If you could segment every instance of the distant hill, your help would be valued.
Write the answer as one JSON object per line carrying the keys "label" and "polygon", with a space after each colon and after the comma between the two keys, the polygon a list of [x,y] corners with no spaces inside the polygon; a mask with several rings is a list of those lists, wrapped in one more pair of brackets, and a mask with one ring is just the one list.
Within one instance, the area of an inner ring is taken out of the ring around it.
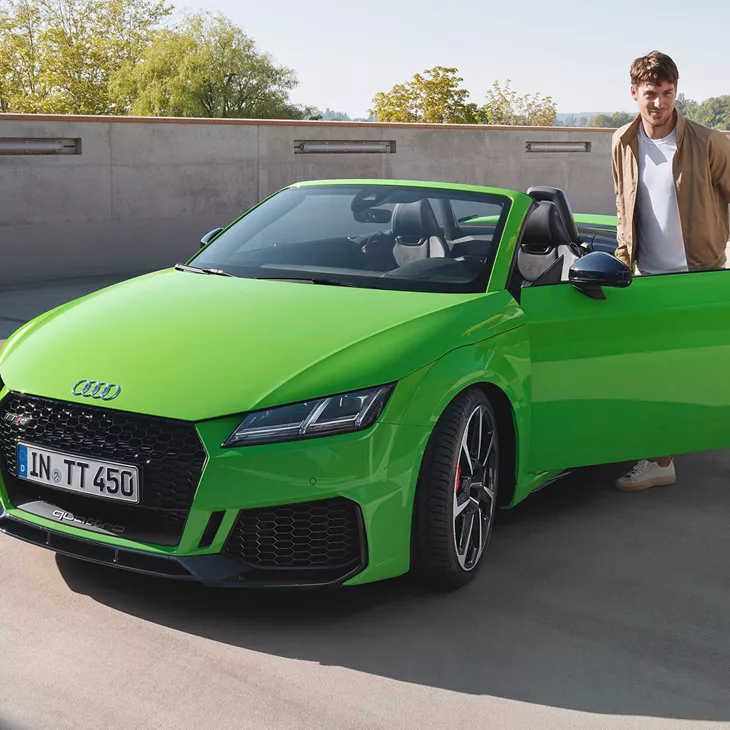
{"label": "distant hill", "polygon": [[577,113],[558,113],[553,126],[578,127],[584,127],[589,126],[591,122],[600,112],[581,112]]}
{"label": "distant hill", "polygon": [[[554,126],[573,127],[581,127],[590,126],[594,119],[600,114],[617,116],[621,114],[628,114],[631,120],[635,117],[636,113],[635,111],[625,109],[618,112],[586,112],[564,113],[557,114]],[[626,123],[622,121],[621,124]]]}
{"label": "distant hill", "polygon": [[328,107],[325,111],[321,113],[322,120],[327,121],[374,121],[374,117],[372,114],[368,117],[358,117],[352,118],[345,112],[331,109]]}
{"label": "distant hill", "polygon": [[342,121],[353,121],[345,112],[333,110],[328,107],[322,114],[322,119],[326,121],[331,121],[336,119]]}

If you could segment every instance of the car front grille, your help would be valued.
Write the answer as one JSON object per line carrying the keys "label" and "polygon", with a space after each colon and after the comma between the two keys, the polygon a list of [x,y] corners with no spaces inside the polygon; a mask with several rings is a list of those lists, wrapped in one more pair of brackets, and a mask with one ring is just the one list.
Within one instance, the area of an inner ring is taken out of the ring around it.
{"label": "car front grille", "polygon": [[[114,411],[86,405],[57,401],[9,392],[0,403],[0,468],[10,501],[18,508],[35,512],[34,502],[39,501],[84,518],[88,522],[98,521],[123,526],[125,538],[164,545],[176,545],[179,541],[206,461],[206,454],[193,424]],[[109,501],[39,485],[16,477],[16,448],[19,441],[78,456],[135,465],[140,469],[141,503],[137,505]]]}
{"label": "car front grille", "polygon": [[313,574],[324,570],[331,579],[341,578],[362,567],[365,559],[364,534],[359,506],[344,497],[276,507],[241,511],[224,547],[224,552],[254,568],[270,571],[305,571]]}

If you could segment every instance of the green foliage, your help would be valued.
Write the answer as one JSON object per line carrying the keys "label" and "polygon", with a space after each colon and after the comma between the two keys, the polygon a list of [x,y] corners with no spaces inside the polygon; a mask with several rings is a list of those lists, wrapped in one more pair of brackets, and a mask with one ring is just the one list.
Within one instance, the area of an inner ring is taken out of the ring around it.
{"label": "green foliage", "polygon": [[636,114],[632,114],[627,112],[623,112],[619,111],[614,113],[603,113],[597,114],[588,126],[600,128],[612,128],[616,129],[630,123],[636,118]]}
{"label": "green foliage", "polygon": [[197,14],[188,17],[180,26],[162,31],[137,59],[126,61],[112,79],[111,92],[121,108],[133,115],[227,118],[265,118],[300,119],[309,112],[289,103],[288,93],[298,84],[293,71],[276,65],[268,54],[260,53],[251,39],[237,26],[223,16]]}
{"label": "green foliage", "polygon": [[137,58],[154,37],[155,29],[173,10],[166,0],[0,0],[0,111],[88,114],[106,114],[114,111],[114,105],[109,93],[110,78],[126,61]]}
{"label": "green foliage", "polygon": [[511,87],[511,81],[508,79],[503,89],[496,80],[487,93],[487,101],[482,110],[483,120],[487,124],[517,126],[553,126],[557,113],[557,107],[550,96],[543,98],[538,94],[519,96]]}
{"label": "green foliage", "polygon": [[509,79],[503,89],[497,81],[488,92],[486,104],[482,107],[469,101],[469,92],[461,86],[462,80],[456,68],[437,66],[420,74],[416,73],[411,81],[397,84],[388,92],[380,92],[374,97],[371,112],[379,121],[429,123],[529,125],[550,125],[555,121],[556,107],[549,96],[542,100],[539,95],[518,96],[511,88]]}
{"label": "green foliage", "polygon": [[695,100],[687,98],[684,93],[679,93],[676,98],[675,103],[676,108],[685,116],[693,120],[696,111],[700,104]]}
{"label": "green foliage", "polygon": [[390,122],[450,123],[479,123],[477,106],[467,102],[469,92],[459,87],[463,79],[457,75],[458,69],[438,66],[427,70],[422,74],[416,73],[412,80],[405,83],[397,84],[387,93],[380,92],[373,99],[373,107],[370,111],[379,121]]}
{"label": "green foliage", "polygon": [[730,95],[715,97],[706,100],[693,111],[692,117],[700,123],[712,128],[720,130],[730,130]]}
{"label": "green foliage", "polygon": [[291,104],[287,94],[298,83],[292,70],[277,66],[267,54],[260,53],[242,30],[222,16],[192,15],[174,26],[162,25],[173,10],[166,0],[0,0],[0,112],[79,114],[131,114],[171,116],[235,117],[300,119],[315,114],[316,110]]}
{"label": "green foliage", "polygon": [[714,129],[723,130],[730,130],[730,95],[726,95],[710,98],[701,103],[693,99],[689,99],[680,93],[677,98],[676,105],[680,112],[689,119]]}

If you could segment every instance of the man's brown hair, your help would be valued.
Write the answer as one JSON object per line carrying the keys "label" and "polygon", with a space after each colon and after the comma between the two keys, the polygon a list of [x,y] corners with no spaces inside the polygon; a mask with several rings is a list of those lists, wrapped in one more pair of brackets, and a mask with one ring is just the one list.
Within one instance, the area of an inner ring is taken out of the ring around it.
{"label": "man's brown hair", "polygon": [[630,71],[631,84],[634,88],[638,88],[642,83],[652,83],[659,84],[667,82],[677,85],[679,78],[679,72],[677,67],[673,60],[667,55],[658,51],[653,51],[643,57],[637,58],[632,64]]}

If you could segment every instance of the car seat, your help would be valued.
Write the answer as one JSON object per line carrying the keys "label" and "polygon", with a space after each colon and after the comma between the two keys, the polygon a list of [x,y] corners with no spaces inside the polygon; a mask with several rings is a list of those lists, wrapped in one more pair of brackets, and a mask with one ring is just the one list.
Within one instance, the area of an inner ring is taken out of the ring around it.
{"label": "car seat", "polygon": [[581,255],[580,239],[564,193],[556,188],[531,188],[527,193],[536,199],[536,205],[528,215],[517,256],[517,267],[527,286],[533,284],[543,277],[549,276],[549,281],[542,280],[541,283],[556,283],[567,280],[570,267]]}
{"label": "car seat", "polygon": [[414,202],[396,204],[393,211],[392,224],[392,230],[395,240],[393,254],[399,266],[412,262],[428,258],[437,258],[450,257],[449,249],[433,210],[428,200],[424,198]]}

